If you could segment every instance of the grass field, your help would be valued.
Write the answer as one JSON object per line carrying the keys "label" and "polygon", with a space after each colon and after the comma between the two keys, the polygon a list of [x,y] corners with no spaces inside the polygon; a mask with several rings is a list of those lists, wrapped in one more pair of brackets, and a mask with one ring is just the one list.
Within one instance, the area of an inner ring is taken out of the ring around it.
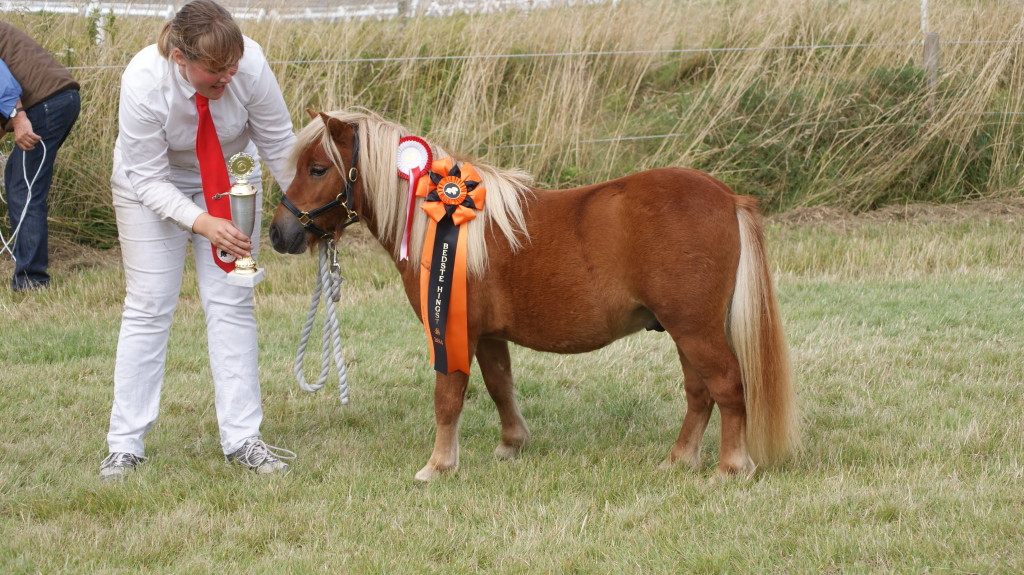
{"label": "grass field", "polygon": [[[299,391],[290,369],[314,281],[315,259],[262,252],[268,279],[257,288],[266,440],[300,453],[289,477],[264,479],[225,465],[219,453],[202,318],[191,274],[173,328],[160,422],[146,440],[150,462],[122,484],[105,484],[97,478],[112,395],[111,381],[123,287],[116,260],[67,248],[55,270],[55,290],[23,296],[0,289],[0,314],[5,318],[0,347],[0,565],[5,573],[1013,573],[1024,572],[1024,388],[1023,203],[1005,202],[982,209],[911,206],[855,219],[827,211],[801,210],[774,217],[768,233],[804,416],[805,454],[780,468],[760,471],[752,480],[710,483],[717,457],[717,417],[704,441],[704,468],[655,470],[678,433],[684,403],[678,361],[666,336],[641,332],[591,355],[559,356],[513,348],[518,394],[534,438],[520,458],[506,463],[491,456],[498,437],[497,417],[478,376],[472,378],[463,420],[461,468],[431,485],[412,480],[433,445],[432,383],[426,345],[390,263],[357,225],[341,253],[345,284],[339,310],[350,377],[351,403],[343,408],[330,388],[313,395]],[[307,378],[315,376],[320,363],[314,350]]]}

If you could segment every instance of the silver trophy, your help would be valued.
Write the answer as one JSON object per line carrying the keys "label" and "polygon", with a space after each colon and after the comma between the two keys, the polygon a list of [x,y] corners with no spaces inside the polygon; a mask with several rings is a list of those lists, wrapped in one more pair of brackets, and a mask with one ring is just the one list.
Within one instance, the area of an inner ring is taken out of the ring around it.
{"label": "silver trophy", "polygon": [[[227,166],[229,172],[236,180],[228,193],[232,220],[235,225],[242,233],[251,238],[256,222],[256,207],[257,191],[255,187],[248,183],[247,178],[255,168],[255,159],[244,151],[231,157]],[[229,284],[248,287],[253,287],[264,279],[264,271],[257,268],[255,259],[252,255],[236,259],[234,270],[227,274],[227,280]]]}

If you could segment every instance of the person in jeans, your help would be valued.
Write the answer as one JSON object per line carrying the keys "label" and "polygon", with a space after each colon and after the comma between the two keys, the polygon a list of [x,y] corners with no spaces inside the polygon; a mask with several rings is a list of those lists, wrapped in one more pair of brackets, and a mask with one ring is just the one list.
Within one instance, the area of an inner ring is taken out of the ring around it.
{"label": "person in jeans", "polygon": [[80,108],[79,85],[66,68],[57,62],[47,50],[25,33],[7,22],[0,22],[0,136],[13,131],[15,146],[8,159],[4,171],[4,181],[14,247],[8,246],[16,261],[11,286],[15,292],[47,287],[50,281],[48,270],[48,196],[53,177],[53,170],[57,154],[78,119]]}
{"label": "person in jeans", "polygon": [[[163,29],[156,44],[142,49],[131,61],[122,76],[119,107],[119,132],[115,143],[111,184],[126,281],[126,294],[114,370],[114,395],[107,440],[109,455],[101,462],[100,475],[106,479],[119,478],[146,461],[143,438],[156,422],[172,317],[178,302],[188,242],[192,242],[199,293],[205,315],[220,445],[227,461],[263,473],[286,473],[293,452],[269,446],[259,437],[262,415],[253,288],[227,284],[226,272],[216,263],[211,244],[235,257],[246,257],[258,244],[262,191],[257,195],[256,227],[250,239],[240,232],[230,220],[209,214],[197,154],[198,105],[207,101],[221,150],[215,159],[220,163],[243,151],[263,160],[282,187],[288,187],[293,176],[288,158],[295,140],[292,123],[278,84],[258,43],[243,36],[229,12],[211,0],[196,0],[185,5]],[[249,183],[262,190],[259,168],[248,177]]]}

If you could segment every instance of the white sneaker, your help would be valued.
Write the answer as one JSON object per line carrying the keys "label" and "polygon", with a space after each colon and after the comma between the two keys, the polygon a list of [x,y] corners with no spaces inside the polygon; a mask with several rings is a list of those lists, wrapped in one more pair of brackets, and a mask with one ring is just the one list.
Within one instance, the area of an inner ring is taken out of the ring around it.
{"label": "white sneaker", "polygon": [[226,456],[226,461],[248,468],[259,474],[287,473],[290,469],[290,465],[282,460],[293,460],[298,456],[289,450],[268,445],[258,437],[249,438],[236,452]]}
{"label": "white sneaker", "polygon": [[148,458],[124,452],[115,452],[110,454],[101,462],[100,471],[100,475],[102,479],[107,480],[121,479],[128,473],[144,463]]}

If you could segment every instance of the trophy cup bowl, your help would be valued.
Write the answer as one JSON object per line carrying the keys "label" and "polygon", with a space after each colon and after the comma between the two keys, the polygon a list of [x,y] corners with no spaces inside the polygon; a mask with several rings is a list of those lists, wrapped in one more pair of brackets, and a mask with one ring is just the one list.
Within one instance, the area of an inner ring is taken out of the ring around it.
{"label": "trophy cup bowl", "polygon": [[[255,168],[255,159],[244,151],[231,157],[228,163],[228,172],[237,179],[228,192],[232,221],[242,233],[251,238],[256,224],[256,207],[257,189],[247,182],[247,178]],[[248,287],[253,287],[264,279],[264,271],[257,268],[255,257],[251,255],[235,260],[235,269],[227,274],[227,280],[229,284]]]}

